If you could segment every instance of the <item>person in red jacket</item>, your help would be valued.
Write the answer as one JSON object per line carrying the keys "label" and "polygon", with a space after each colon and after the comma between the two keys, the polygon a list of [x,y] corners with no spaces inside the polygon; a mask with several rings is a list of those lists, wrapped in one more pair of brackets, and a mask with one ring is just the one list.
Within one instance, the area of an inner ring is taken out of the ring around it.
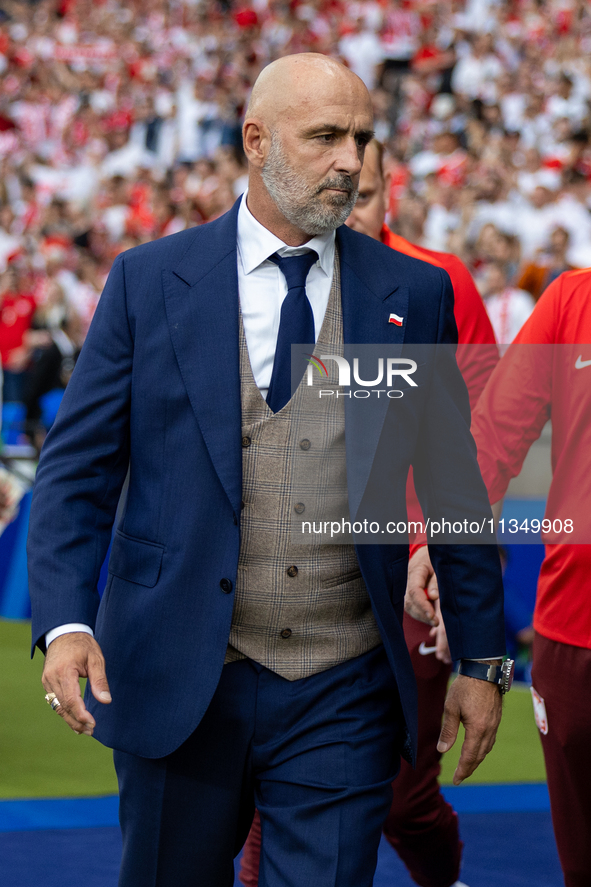
{"label": "person in red jacket", "polygon": [[[404,862],[416,883],[422,887],[462,887],[459,880],[462,850],[456,813],[440,792],[438,780],[441,754],[436,750],[451,665],[443,632],[437,638],[436,615],[429,626],[405,614],[404,630],[418,685],[419,720],[418,757],[415,771],[405,760],[393,785],[393,803],[384,827],[385,836]],[[478,292],[466,266],[455,256],[419,248],[394,233],[385,225],[388,185],[382,166],[382,146],[374,139],[366,148],[357,204],[346,222],[350,227],[408,255],[445,269],[449,274],[454,288],[455,302],[454,310],[459,340],[457,359],[469,392],[471,407],[475,404],[498,360],[498,354],[493,330]],[[242,854],[239,878],[244,887],[257,887],[260,849],[260,822],[257,814]],[[436,594],[436,582],[426,546],[415,539],[409,564],[409,582],[422,590],[428,587]],[[420,520],[423,516],[410,478],[407,490],[407,507],[409,520]]]}
{"label": "person in red jacket", "polygon": [[4,402],[21,400],[24,367],[22,359],[23,353],[23,339],[30,328],[36,306],[33,294],[21,292],[19,276],[14,266],[10,266],[0,276],[0,355],[4,376]]}
{"label": "person in red jacket", "polygon": [[540,572],[534,616],[532,687],[535,714],[544,752],[554,829],[566,887],[588,887],[591,883],[591,711],[588,694],[591,683],[591,606],[589,598],[591,543],[591,269],[565,272],[550,284],[490,378],[473,415],[472,429],[478,448],[478,459],[492,504],[503,498],[511,478],[518,474],[531,445],[552,416],[552,479],[542,526],[545,555]]}

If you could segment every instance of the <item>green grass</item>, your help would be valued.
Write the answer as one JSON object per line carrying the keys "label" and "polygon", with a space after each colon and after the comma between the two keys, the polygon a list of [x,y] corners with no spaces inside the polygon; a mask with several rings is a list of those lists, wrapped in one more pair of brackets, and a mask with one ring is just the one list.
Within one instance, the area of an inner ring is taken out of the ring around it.
{"label": "green grass", "polygon": [[[0,621],[0,773],[0,798],[57,797],[101,795],[117,793],[117,785],[110,751],[88,737],[75,735],[50,708],[44,701],[44,691],[40,682],[43,658],[38,652],[33,661],[29,661],[30,627],[28,623]],[[534,722],[530,694],[527,689],[515,688],[505,699],[505,711],[495,747],[470,781],[475,783],[544,781],[545,775],[540,742]],[[442,782],[450,784],[459,754],[460,736],[453,749],[443,757]]]}
{"label": "green grass", "polygon": [[[539,733],[534,721],[531,695],[528,687],[515,685],[505,697],[503,717],[499,729],[495,746],[474,774],[466,783],[493,783],[536,782],[545,781],[545,770]],[[453,748],[442,757],[441,783],[451,784],[454,771],[457,765],[463,736],[463,726]]]}
{"label": "green grass", "polygon": [[41,678],[44,657],[37,651],[33,661],[29,659],[30,623],[0,621],[0,762],[0,798],[64,797],[112,794],[118,792],[111,751],[89,737],[75,735],[45,702]]}

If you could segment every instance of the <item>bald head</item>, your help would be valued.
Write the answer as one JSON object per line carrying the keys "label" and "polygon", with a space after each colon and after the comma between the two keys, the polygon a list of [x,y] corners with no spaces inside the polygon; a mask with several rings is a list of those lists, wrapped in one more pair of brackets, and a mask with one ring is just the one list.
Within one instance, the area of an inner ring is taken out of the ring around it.
{"label": "bald head", "polygon": [[260,117],[269,127],[274,128],[280,120],[301,108],[302,104],[312,101],[321,94],[343,85],[355,91],[361,101],[367,101],[371,109],[371,102],[368,91],[362,80],[341,63],[329,57],[316,53],[301,53],[280,58],[266,66],[259,75],[253,87],[245,118]]}
{"label": "bald head", "polygon": [[309,237],[335,228],[343,223],[354,203],[365,147],[373,135],[373,118],[371,100],[364,83],[341,63],[320,54],[304,53],[281,58],[264,68],[254,85],[243,128],[244,149],[249,163],[249,181],[248,206],[257,219],[285,242],[305,242]]}

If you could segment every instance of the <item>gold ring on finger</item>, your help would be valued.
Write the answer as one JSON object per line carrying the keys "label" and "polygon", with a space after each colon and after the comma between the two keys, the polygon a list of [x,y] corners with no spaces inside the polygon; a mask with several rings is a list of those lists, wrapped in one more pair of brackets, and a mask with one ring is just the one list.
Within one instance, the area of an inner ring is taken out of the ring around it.
{"label": "gold ring on finger", "polygon": [[51,692],[45,695],[45,700],[52,708],[55,712],[59,708],[61,704],[58,699],[55,693]]}

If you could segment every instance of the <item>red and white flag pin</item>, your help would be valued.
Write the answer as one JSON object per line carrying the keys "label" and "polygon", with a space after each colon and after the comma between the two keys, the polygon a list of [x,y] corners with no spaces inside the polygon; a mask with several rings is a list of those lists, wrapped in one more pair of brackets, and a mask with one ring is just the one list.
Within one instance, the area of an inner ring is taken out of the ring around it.
{"label": "red and white flag pin", "polygon": [[389,323],[393,323],[398,326],[401,327],[403,324],[403,317],[400,316],[392,312],[389,316]]}

